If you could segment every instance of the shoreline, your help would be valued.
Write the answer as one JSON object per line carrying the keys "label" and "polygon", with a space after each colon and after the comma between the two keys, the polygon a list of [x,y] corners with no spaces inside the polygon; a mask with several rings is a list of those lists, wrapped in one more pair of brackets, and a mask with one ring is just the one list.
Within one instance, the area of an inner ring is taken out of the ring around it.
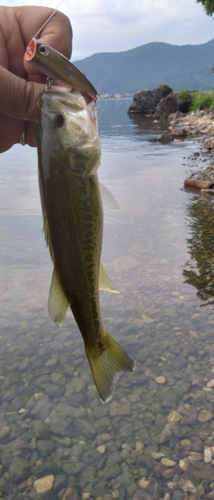
{"label": "shoreline", "polygon": [[[190,167],[194,169],[190,174],[188,178],[193,180],[197,179],[203,181],[207,181],[210,183],[214,183],[214,110],[209,109],[207,110],[202,110],[185,114],[178,112],[172,114],[168,116],[169,126],[169,130],[168,134],[173,138],[180,139],[194,138],[199,139],[199,148],[193,155],[190,160],[194,162],[194,166]],[[208,162],[209,164],[203,168],[201,164],[203,162]],[[200,185],[198,186],[191,186],[197,189],[203,189]]]}

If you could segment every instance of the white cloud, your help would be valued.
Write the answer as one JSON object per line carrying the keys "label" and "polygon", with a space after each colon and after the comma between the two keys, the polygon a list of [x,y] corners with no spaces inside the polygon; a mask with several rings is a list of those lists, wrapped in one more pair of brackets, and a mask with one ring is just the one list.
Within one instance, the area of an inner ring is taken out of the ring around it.
{"label": "white cloud", "polygon": [[[65,0],[59,9],[70,17],[74,33],[74,41],[73,58],[86,57],[94,53],[103,52],[118,52],[126,50],[154,41],[160,41],[179,45],[204,43],[214,37],[214,20],[205,14],[203,7],[194,0],[178,0],[174,2],[170,0],[127,0],[88,0],[87,2],[79,0]],[[23,4],[40,5],[42,0],[24,0]],[[42,5],[53,7],[53,2],[57,6],[58,1],[48,0],[43,0]],[[20,4],[19,0],[9,0],[6,5],[11,6]],[[4,0],[0,0],[0,6],[5,4]]]}

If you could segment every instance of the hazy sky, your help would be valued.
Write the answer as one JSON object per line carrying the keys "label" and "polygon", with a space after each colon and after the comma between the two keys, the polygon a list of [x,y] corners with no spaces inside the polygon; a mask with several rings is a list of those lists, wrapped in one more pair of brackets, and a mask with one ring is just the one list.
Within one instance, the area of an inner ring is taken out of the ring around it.
{"label": "hazy sky", "polygon": [[[214,19],[206,15],[202,5],[197,3],[193,0],[100,0],[65,0],[59,9],[71,19],[74,34],[73,45],[73,59],[84,58],[98,52],[116,52],[125,51],[153,41],[179,45],[204,43],[214,38]],[[0,5],[41,5],[54,7],[59,4],[59,0],[10,0],[6,2],[0,0]]]}

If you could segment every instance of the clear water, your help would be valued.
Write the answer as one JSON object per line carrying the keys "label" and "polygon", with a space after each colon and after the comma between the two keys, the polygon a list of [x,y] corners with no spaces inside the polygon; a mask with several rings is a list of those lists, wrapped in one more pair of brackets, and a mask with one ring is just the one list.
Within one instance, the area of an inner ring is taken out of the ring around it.
{"label": "clear water", "polygon": [[[102,164],[98,178],[112,191],[120,206],[120,210],[105,210],[104,236],[102,261],[119,294],[101,293],[102,318],[105,327],[136,361],[136,371],[121,377],[108,404],[102,404],[94,387],[80,334],[70,312],[60,330],[48,317],[47,300],[52,270],[52,266],[42,233],[42,221],[37,180],[37,162],[35,150],[17,145],[0,157],[0,319],[0,368],[1,390],[0,424],[1,496],[6,499],[39,498],[34,482],[43,476],[54,475],[54,483],[46,498],[61,498],[70,487],[66,499],[121,499],[162,498],[180,500],[195,491],[203,496],[214,491],[214,428],[213,419],[214,385],[213,305],[214,289],[214,238],[213,234],[214,208],[212,199],[183,191],[183,182],[188,173],[188,158],[198,147],[192,140],[164,145],[147,141],[159,133],[158,125],[140,116],[130,118],[127,114],[129,100],[99,101],[98,107],[99,129],[102,146]],[[204,457],[204,449],[209,449],[209,458]]]}

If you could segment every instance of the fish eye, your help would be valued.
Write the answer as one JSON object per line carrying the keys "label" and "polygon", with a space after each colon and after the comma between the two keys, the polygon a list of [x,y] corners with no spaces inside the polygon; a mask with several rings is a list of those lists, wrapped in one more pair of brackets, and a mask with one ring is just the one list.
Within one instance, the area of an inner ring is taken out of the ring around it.
{"label": "fish eye", "polygon": [[48,50],[45,45],[42,45],[42,43],[39,47],[39,53],[42,55],[47,55],[48,54]]}
{"label": "fish eye", "polygon": [[55,113],[54,118],[54,125],[59,128],[63,126],[64,124],[64,116],[60,113]]}

